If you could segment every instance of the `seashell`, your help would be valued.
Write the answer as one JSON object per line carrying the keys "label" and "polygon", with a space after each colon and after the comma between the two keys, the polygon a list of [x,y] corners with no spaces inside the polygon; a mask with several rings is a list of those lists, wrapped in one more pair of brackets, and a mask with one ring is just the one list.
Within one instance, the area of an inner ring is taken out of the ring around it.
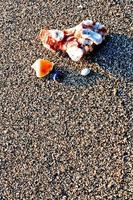
{"label": "seashell", "polygon": [[81,75],[83,76],[87,76],[91,71],[89,68],[85,68],[81,70]]}
{"label": "seashell", "polygon": [[51,30],[44,29],[40,31],[39,37],[43,44],[46,48],[52,51],[56,51],[60,50],[67,53],[70,58],[74,61],[79,61],[84,55],[93,50],[93,47],[102,43],[102,42],[105,38],[106,33],[106,29],[105,26],[98,22],[93,22],[92,20],[86,19],[76,26],[68,29],[62,30],[53,29]]}
{"label": "seashell", "polygon": [[55,70],[52,74],[52,78],[54,81],[58,81],[58,82],[62,81],[62,80],[64,76],[62,72],[57,70]]}
{"label": "seashell", "polygon": [[69,48],[68,48],[66,52],[67,52],[70,58],[74,61],[79,61],[83,56],[84,52],[85,51],[77,46],[73,46]]}
{"label": "seashell", "polygon": [[43,77],[49,74],[53,69],[54,63],[47,60],[42,59],[38,59],[38,61],[37,59],[31,67],[36,71],[36,76],[41,78],[42,77]]}

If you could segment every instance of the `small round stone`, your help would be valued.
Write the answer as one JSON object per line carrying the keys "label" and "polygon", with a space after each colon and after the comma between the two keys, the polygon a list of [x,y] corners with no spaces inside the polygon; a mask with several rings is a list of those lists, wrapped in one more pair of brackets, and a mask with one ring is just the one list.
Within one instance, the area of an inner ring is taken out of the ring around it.
{"label": "small round stone", "polygon": [[62,72],[57,70],[55,70],[52,74],[52,79],[55,81],[61,82],[63,80],[64,76]]}
{"label": "small round stone", "polygon": [[83,76],[87,76],[91,71],[89,68],[85,68],[81,70],[81,75]]}

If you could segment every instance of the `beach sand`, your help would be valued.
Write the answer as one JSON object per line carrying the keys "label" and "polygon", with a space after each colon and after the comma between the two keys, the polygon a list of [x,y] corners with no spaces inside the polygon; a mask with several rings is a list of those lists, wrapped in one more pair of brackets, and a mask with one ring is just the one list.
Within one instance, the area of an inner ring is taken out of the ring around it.
{"label": "beach sand", "polygon": [[[23,0],[21,1],[1,0],[1,57],[1,92],[0,115],[1,119],[0,132],[0,165],[1,169],[0,182],[0,200],[106,200],[131,200],[133,193],[133,184],[131,180],[133,175],[131,150],[132,146],[132,132],[133,72],[133,46],[132,33],[133,9],[131,1],[119,1],[111,0],[108,2],[104,0],[97,1],[95,0],[86,1],[76,0],[50,0]],[[52,53],[44,48],[40,42],[36,38],[41,28],[45,27],[62,29],[72,27],[87,18],[98,21],[104,24],[108,30],[108,34],[104,43],[91,54],[87,56],[80,62],[73,62],[67,57],[61,57],[56,53]],[[37,58],[44,58],[56,63],[56,66],[66,75],[62,83],[37,78],[30,67]],[[88,67],[92,69],[92,73],[87,77],[81,77],[80,70],[84,67]]]}

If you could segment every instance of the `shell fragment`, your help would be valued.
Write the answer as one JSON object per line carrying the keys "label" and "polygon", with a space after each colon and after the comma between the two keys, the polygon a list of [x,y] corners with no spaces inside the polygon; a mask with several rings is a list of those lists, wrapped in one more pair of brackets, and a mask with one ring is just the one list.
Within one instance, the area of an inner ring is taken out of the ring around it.
{"label": "shell fragment", "polygon": [[49,74],[53,69],[53,67],[54,63],[47,60],[41,59],[37,59],[31,67],[36,71],[36,76],[40,78],[41,78]]}

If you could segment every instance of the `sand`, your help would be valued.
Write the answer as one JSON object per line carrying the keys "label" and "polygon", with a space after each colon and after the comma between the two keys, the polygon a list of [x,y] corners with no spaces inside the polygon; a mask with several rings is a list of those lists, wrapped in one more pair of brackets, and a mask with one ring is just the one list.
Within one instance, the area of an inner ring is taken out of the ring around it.
{"label": "sand", "polygon": [[[132,32],[133,10],[132,1],[128,0],[122,1],[110,0],[109,2],[104,0],[97,1],[95,0],[85,1],[71,0],[20,0],[1,0],[1,58],[0,73],[1,77],[0,114],[0,165],[1,169],[0,178],[0,200],[107,200],[131,200],[133,195],[133,184],[131,180],[133,175],[132,162],[132,133],[133,71],[133,45]],[[102,22],[108,28],[108,34],[104,43],[91,54],[87,56],[84,60],[76,63],[71,61],[68,57],[62,57],[43,48],[43,47],[36,37],[42,27],[55,28],[62,29],[71,27],[87,18]],[[37,58],[43,58],[48,59],[56,63],[56,66],[66,75],[62,83],[37,78],[30,67]],[[92,71],[88,77],[81,77],[80,70],[84,67],[89,67]]]}

